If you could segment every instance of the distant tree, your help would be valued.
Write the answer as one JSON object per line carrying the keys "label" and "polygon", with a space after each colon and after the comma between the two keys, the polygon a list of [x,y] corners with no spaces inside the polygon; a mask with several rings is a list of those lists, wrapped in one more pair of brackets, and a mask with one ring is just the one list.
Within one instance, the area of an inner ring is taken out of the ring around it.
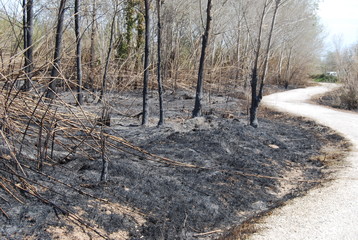
{"label": "distant tree", "polygon": [[323,72],[325,73],[329,71],[337,71],[338,65],[337,57],[337,53],[332,51],[328,51],[325,57],[324,67],[324,71]]}
{"label": "distant tree", "polygon": [[206,48],[207,48],[210,29],[210,24],[212,20],[211,11],[212,5],[212,1],[208,0],[207,4],[206,17],[206,25],[204,33],[202,37],[202,46],[199,67],[197,85],[196,91],[195,104],[194,109],[192,113],[192,117],[198,117],[201,115],[202,105],[201,100],[202,102],[203,88],[203,82],[204,68],[205,60]]}
{"label": "distant tree", "polygon": [[100,103],[103,99],[104,95],[106,91],[107,80],[107,76],[110,60],[113,47],[114,38],[115,30],[115,26],[116,14],[118,10],[118,1],[116,1],[114,11],[112,18],[110,34],[110,39],[107,53],[104,70],[103,72],[102,85],[99,100]]}
{"label": "distant tree", "polygon": [[[193,113],[201,111],[203,94],[205,90],[205,71],[210,70],[210,86],[215,87],[215,91],[221,91],[232,86],[246,89],[256,72],[256,93],[252,103],[251,113],[254,120],[256,105],[259,105],[262,77],[265,76],[266,82],[284,85],[296,84],[314,70],[316,58],[320,49],[318,41],[319,28],[316,7],[319,0],[281,0],[271,42],[269,36],[276,0],[258,0],[254,1],[236,0],[222,1],[218,6],[211,0],[213,7],[211,12],[217,16],[210,24],[208,37],[205,36],[206,24],[206,11],[208,0],[195,3],[190,0],[178,0],[161,2],[160,34],[156,25],[149,28],[149,34],[153,34],[151,39],[156,38],[150,47],[157,46],[159,34],[161,45],[161,55],[151,54],[148,61],[155,63],[161,62],[160,74],[162,80],[166,78],[166,84],[175,90],[180,84],[189,85],[194,75],[197,94]],[[112,86],[122,89],[138,86],[143,69],[145,41],[145,0],[126,0],[118,1],[118,12],[113,13],[114,0],[87,0],[81,2],[81,25],[87,25],[87,32],[82,32],[82,62],[83,73],[87,79],[82,81],[92,89],[96,83],[100,85],[105,67],[108,47],[111,31],[111,21],[116,13],[113,44],[113,64],[109,64],[106,78],[116,81]],[[41,74],[47,71],[40,67],[50,63],[51,81],[46,95],[50,95],[56,91],[56,82],[60,81],[59,71],[67,74],[65,76],[76,76],[75,67],[71,70],[71,56],[75,56],[74,38],[71,33],[72,29],[63,27],[63,44],[69,47],[61,51],[60,40],[61,17],[69,5],[69,1],[64,0],[46,1],[46,5],[40,9],[45,1],[40,1],[36,15],[36,60]],[[7,73],[15,73],[20,63],[13,57],[6,66],[7,56],[18,56],[19,48],[24,41],[25,56],[31,51],[25,38],[31,25],[24,20],[24,30],[18,27],[18,20],[21,14],[15,6],[20,1],[6,1],[10,3],[2,5],[1,27],[10,31],[0,32],[2,59],[0,55],[0,64],[5,67]],[[21,68],[28,80],[32,77],[30,59],[26,56]],[[54,24],[57,41],[52,44],[46,36],[52,36],[51,31]],[[29,7],[34,0],[20,0],[21,4]],[[97,66],[102,66],[100,81],[96,75]],[[262,8],[267,3],[262,22],[260,20]],[[30,16],[29,9],[24,7],[24,17]],[[266,57],[268,39],[271,43],[268,57]],[[203,52],[204,40],[211,42]],[[258,40],[260,21],[263,29]],[[158,0],[148,0],[153,5],[158,4]],[[151,22],[157,24],[156,12]],[[47,54],[55,49],[56,57]],[[204,55],[206,60],[199,65]],[[253,92],[246,91],[246,97]],[[151,12],[157,9],[152,7]],[[101,38],[96,37],[99,33]]]}
{"label": "distant tree", "polygon": [[141,53],[143,51],[141,50],[145,41],[145,19],[143,14],[144,8],[145,7],[143,1],[139,0],[137,3],[137,9],[138,7],[136,18],[136,33],[137,31],[136,44],[137,50],[140,50]]}
{"label": "distant tree", "polygon": [[33,67],[33,13],[33,0],[23,0],[23,28],[24,34],[23,32],[24,51],[25,59],[24,64],[24,68],[26,76],[24,84],[22,87],[22,90],[27,91],[29,91],[31,87],[31,83]]}
{"label": "distant tree", "polygon": [[88,77],[89,81],[89,88],[92,89],[93,89],[94,85],[94,80],[95,54],[95,45],[96,27],[96,23],[97,7],[96,0],[92,0],[92,7],[91,26],[90,45],[90,52],[89,69],[89,73]]}
{"label": "distant tree", "polygon": [[150,57],[150,0],[145,0],[145,39],[144,60],[144,68],[143,89],[143,104],[142,121],[142,125],[146,125],[148,123],[149,111],[149,104],[148,89],[149,75],[149,71],[150,61],[149,63]]}
{"label": "distant tree", "polygon": [[133,35],[133,31],[135,27],[135,8],[137,4],[137,0],[126,0],[124,4],[125,4],[124,13],[125,26],[125,30],[124,34],[120,34],[119,38],[119,42],[117,48],[117,54],[119,58],[123,61],[124,61],[129,57],[131,48]]}
{"label": "distant tree", "polygon": [[59,74],[60,65],[61,59],[62,41],[63,35],[63,25],[64,19],[65,7],[67,0],[60,0],[60,4],[58,10],[57,23],[55,41],[55,48],[54,53],[53,64],[51,72],[51,77],[49,85],[46,93],[46,97],[49,98],[53,99],[55,95],[56,91],[57,83],[57,78]]}
{"label": "distant tree", "polygon": [[79,6],[79,0],[75,0],[74,15],[75,13],[75,25],[76,45],[76,55],[77,83],[77,101],[79,105],[82,105],[83,103],[82,82],[82,68],[81,59],[82,55],[81,42],[80,25]]}

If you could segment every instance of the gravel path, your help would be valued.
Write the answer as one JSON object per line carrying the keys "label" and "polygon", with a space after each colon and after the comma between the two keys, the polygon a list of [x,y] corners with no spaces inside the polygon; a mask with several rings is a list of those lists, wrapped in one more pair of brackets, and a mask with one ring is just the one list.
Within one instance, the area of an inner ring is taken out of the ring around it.
{"label": "gravel path", "polygon": [[264,219],[265,220],[257,226],[263,230],[250,237],[251,240],[288,239],[313,239],[336,240],[340,239],[351,240],[358,240],[358,114],[345,111],[336,110],[325,107],[319,106],[309,103],[309,99],[313,96],[333,89],[338,85],[332,84],[323,84],[317,87],[312,87],[274,94],[263,98],[265,104],[278,110],[310,118],[339,132],[352,142],[353,145],[352,150],[346,160],[346,165],[336,175],[336,180],[328,183],[323,187],[311,190],[306,196],[294,199],[281,208],[274,210],[272,214]]}

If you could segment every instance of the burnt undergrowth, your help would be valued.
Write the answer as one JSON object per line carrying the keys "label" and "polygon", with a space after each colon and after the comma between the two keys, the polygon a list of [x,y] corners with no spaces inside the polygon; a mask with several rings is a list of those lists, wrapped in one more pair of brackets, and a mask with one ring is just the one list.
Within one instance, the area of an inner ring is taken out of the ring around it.
{"label": "burnt undergrowth", "polygon": [[[264,110],[260,120],[260,127],[255,129],[247,125],[246,109],[241,100],[216,95],[210,96],[210,103],[204,111],[207,115],[191,120],[188,115],[193,100],[187,92],[166,95],[167,119],[166,126],[158,128],[153,124],[146,127],[139,127],[135,114],[140,110],[140,95],[131,93],[120,97],[114,94],[108,101],[112,107],[110,126],[98,126],[98,115],[87,112],[99,113],[103,106],[90,104],[79,108],[63,102],[52,103],[51,108],[46,110],[47,103],[35,104],[19,119],[9,106],[5,112],[3,126],[19,126],[10,130],[2,136],[9,141],[2,146],[0,204],[2,212],[0,236],[10,239],[103,239],[213,239],[234,235],[233,226],[243,226],[248,220],[281,204],[289,199],[303,194],[323,181],[330,172],[329,161],[339,161],[342,151],[348,148],[343,138],[326,128],[304,119],[299,119]],[[104,156],[109,163],[108,181],[100,181]],[[321,152],[328,146],[334,146],[337,154],[330,158],[327,153]],[[27,125],[27,134],[22,138]],[[34,111],[34,107],[45,110]],[[37,129],[45,129],[41,134]],[[103,150],[103,138],[106,143]]]}

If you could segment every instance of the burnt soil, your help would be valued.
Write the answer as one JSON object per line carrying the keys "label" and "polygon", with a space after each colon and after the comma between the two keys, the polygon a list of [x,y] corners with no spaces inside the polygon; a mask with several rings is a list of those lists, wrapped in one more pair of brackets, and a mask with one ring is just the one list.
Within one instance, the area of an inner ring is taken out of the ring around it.
{"label": "burnt soil", "polygon": [[[280,205],[289,199],[303,195],[308,190],[320,184],[330,174],[329,157],[323,150],[328,148],[336,153],[347,149],[347,145],[343,138],[327,128],[305,119],[292,117],[263,109],[261,112],[259,129],[248,126],[244,100],[217,95],[210,97],[202,118],[190,119],[190,112],[193,101],[193,96],[184,92],[166,95],[167,118],[165,126],[157,128],[154,117],[148,127],[141,127],[139,119],[134,117],[140,110],[140,94],[128,94],[121,97],[113,95],[111,101],[115,109],[112,113],[111,126],[106,128],[107,133],[124,138],[141,148],[153,154],[168,158],[168,161],[154,161],[144,155],[108,150],[107,155],[110,160],[109,167],[109,180],[105,183],[99,181],[102,166],[100,154],[88,148],[88,153],[98,160],[92,160],[82,157],[74,157],[60,164],[48,165],[44,168],[44,174],[50,175],[69,186],[51,180],[46,176],[33,172],[30,177],[36,182],[44,186],[37,189],[48,202],[46,203],[24,192],[25,203],[21,204],[2,195],[0,199],[1,207],[10,217],[0,216],[0,239],[7,239],[216,239],[225,235],[231,227],[238,226],[249,219]],[[100,107],[87,104],[89,111]],[[338,154],[330,160],[338,161],[342,158]],[[186,163],[184,167],[176,163]]]}

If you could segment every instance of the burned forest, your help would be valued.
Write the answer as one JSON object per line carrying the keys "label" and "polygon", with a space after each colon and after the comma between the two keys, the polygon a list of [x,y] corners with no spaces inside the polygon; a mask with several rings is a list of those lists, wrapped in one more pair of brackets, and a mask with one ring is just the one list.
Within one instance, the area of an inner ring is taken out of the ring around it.
{"label": "burned forest", "polygon": [[205,0],[201,1],[179,0],[90,0],[8,1],[2,0],[0,8],[0,239],[240,239],[255,230],[241,227],[260,215],[322,183],[330,171],[328,163],[338,155],[324,152],[328,147],[338,153],[347,148],[346,140],[329,129],[306,119],[287,116],[261,106],[260,102],[265,94],[307,85],[309,81],[309,75],[315,72],[321,47],[320,28],[317,15],[317,1],[301,0]]}

